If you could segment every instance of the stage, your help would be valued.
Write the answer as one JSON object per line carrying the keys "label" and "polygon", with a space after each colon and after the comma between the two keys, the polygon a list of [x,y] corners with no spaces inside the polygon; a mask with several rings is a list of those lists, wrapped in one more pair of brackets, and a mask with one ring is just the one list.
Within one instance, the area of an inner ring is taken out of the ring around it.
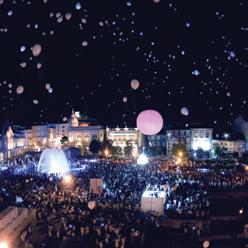
{"label": "stage", "polygon": [[154,214],[157,215],[164,215],[164,206],[166,199],[166,193],[163,191],[149,190],[145,190],[143,194],[142,193],[141,204],[141,211],[145,212],[149,212]]}

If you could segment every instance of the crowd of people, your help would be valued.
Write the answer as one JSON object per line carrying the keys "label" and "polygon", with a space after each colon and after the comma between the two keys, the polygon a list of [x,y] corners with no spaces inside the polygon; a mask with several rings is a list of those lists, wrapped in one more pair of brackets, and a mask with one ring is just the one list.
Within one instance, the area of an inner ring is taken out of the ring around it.
{"label": "crowd of people", "polygon": [[[36,209],[38,224],[35,230],[28,229],[22,237],[23,246],[28,247],[113,247],[117,248],[132,247],[162,247],[166,241],[161,234],[163,218],[190,219],[205,219],[212,215],[213,208],[211,204],[217,193],[228,191],[235,192],[243,190],[247,183],[247,177],[245,171],[230,169],[209,163],[200,163],[188,162],[182,167],[175,166],[173,160],[155,160],[144,166],[139,166],[131,160],[107,159],[87,160],[82,158],[69,162],[72,169],[72,180],[68,185],[60,177],[34,174],[40,156],[36,154],[30,154],[1,165],[2,171],[0,175],[0,204],[1,208],[12,205]],[[140,209],[141,195],[148,185],[161,185],[166,192],[166,202],[164,208],[165,217],[161,218],[154,213],[142,213]],[[193,237],[199,237],[204,230],[200,226],[184,224],[181,229],[183,234],[187,235],[191,233]],[[103,178],[103,188],[96,194],[89,191],[90,178]],[[94,203],[93,207],[88,205],[92,200]],[[81,170],[73,170],[78,168],[84,168]]]}

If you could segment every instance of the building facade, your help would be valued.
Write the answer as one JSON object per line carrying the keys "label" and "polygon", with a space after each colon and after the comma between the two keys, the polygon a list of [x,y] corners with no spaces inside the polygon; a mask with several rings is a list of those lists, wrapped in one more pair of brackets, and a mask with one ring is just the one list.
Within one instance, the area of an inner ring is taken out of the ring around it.
{"label": "building facade", "polygon": [[190,156],[191,144],[191,134],[190,130],[183,129],[181,130],[167,130],[166,135],[166,153],[167,157],[172,157],[172,152],[174,145],[181,144],[185,145],[186,151],[186,155],[189,156]]}
{"label": "building facade", "polygon": [[108,128],[107,126],[106,131],[106,135],[107,139],[111,141],[113,145],[114,146],[118,146],[122,148],[122,151],[126,146],[128,141],[133,147],[133,148],[137,148],[137,149],[143,146],[143,136],[139,131],[137,128]]}
{"label": "building facade", "polygon": [[148,141],[150,146],[155,147],[166,148],[166,142],[167,138],[166,134],[156,134],[158,135],[154,135],[148,136]]}
{"label": "building facade", "polygon": [[101,126],[95,124],[91,122],[88,122],[86,118],[82,121],[80,121],[80,113],[73,110],[70,118],[67,123],[50,124],[37,126],[32,126],[32,130],[31,134],[32,136],[32,140],[34,147],[38,147],[38,149],[43,149],[46,147],[57,147],[61,146],[61,139],[65,136],[68,140],[67,145],[76,147],[81,148],[87,150],[91,141],[93,140],[97,140],[100,142],[102,142],[104,138],[105,129]]}
{"label": "building facade", "polygon": [[197,155],[197,150],[201,149],[202,150],[206,153],[209,153],[209,157],[213,147],[212,145],[213,141],[213,129],[211,128],[192,128],[191,130],[190,128],[191,134],[191,157],[196,157]]}
{"label": "building facade", "polygon": [[229,153],[238,153],[240,157],[246,150],[246,141],[244,140],[213,140],[213,148],[217,147],[218,145],[221,148],[226,148],[228,152]]}
{"label": "building facade", "polygon": [[205,152],[210,152],[212,149],[213,129],[209,128],[193,128],[189,129],[173,130],[168,130],[166,133],[166,139],[167,137],[166,146],[166,153],[168,157],[172,157],[172,152],[174,145],[181,144],[185,145],[186,151],[186,155],[190,157],[196,157],[197,151],[197,150],[201,149]]}
{"label": "building facade", "polygon": [[26,144],[25,133],[21,131],[17,132],[14,133],[11,127],[9,125],[5,127],[4,127],[2,131],[2,133],[0,137],[0,161],[2,161],[13,157],[19,155],[25,151],[26,149]]}

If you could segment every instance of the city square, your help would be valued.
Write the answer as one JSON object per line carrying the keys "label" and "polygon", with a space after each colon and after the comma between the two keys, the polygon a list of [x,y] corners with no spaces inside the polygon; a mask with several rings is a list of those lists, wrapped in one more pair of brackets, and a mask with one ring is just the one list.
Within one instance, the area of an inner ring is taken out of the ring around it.
{"label": "city square", "polygon": [[248,66],[246,36],[248,29],[244,21],[248,7],[246,2],[238,1],[225,3],[157,0],[137,1],[102,1],[30,0],[14,1],[0,0],[0,57],[2,71],[0,77],[0,248],[78,248],[137,248],[239,248],[248,247],[248,117],[247,96],[245,88]]}

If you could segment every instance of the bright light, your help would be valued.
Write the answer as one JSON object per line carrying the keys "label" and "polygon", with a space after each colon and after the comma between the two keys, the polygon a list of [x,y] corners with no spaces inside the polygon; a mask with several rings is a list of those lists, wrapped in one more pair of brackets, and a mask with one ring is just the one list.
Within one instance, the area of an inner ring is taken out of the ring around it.
{"label": "bright light", "polygon": [[178,151],[178,156],[181,157],[183,156],[183,152],[181,150],[179,153]]}
{"label": "bright light", "polygon": [[225,139],[229,138],[229,134],[225,133],[224,136]]}
{"label": "bright light", "polygon": [[72,182],[72,176],[71,175],[67,175],[63,177],[63,181],[66,185],[70,185]]}
{"label": "bright light", "polygon": [[243,209],[240,209],[239,212],[239,214],[243,214]]}
{"label": "bright light", "polygon": [[76,110],[75,115],[77,118],[80,118],[80,113],[81,112],[77,111]]}
{"label": "bright light", "polygon": [[177,158],[176,163],[177,165],[182,163],[182,158]]}
{"label": "bright light", "polygon": [[9,248],[9,244],[8,246],[7,242],[0,242],[0,248]]}
{"label": "bright light", "polygon": [[68,162],[64,153],[62,150],[53,148],[55,149],[45,149],[42,153],[39,162],[38,167],[38,171],[42,173],[51,174],[57,174],[61,176],[65,174],[69,171],[69,167]]}
{"label": "bright light", "polygon": [[137,164],[140,165],[145,165],[149,162],[147,156],[144,154],[140,154],[140,155],[137,160]]}
{"label": "bright light", "polygon": [[104,154],[107,158],[109,155],[109,150],[107,149],[104,150]]}
{"label": "bright light", "polygon": [[194,138],[193,143],[193,150],[198,150],[200,148],[204,150],[204,151],[208,151],[211,150],[211,142],[209,138]]}
{"label": "bright light", "polygon": [[208,248],[210,246],[210,242],[208,241],[204,241],[203,244],[203,248]]}

